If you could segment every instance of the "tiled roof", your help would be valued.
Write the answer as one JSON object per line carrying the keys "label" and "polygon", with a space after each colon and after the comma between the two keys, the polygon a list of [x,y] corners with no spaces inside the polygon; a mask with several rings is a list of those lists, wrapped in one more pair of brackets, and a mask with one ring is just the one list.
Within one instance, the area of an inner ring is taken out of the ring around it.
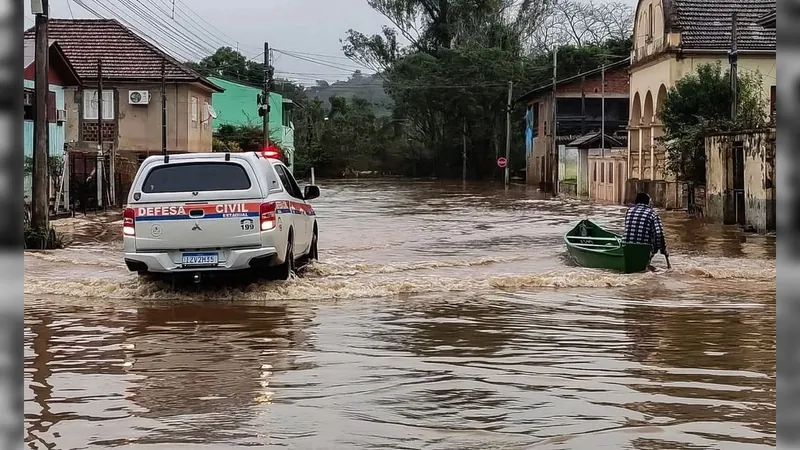
{"label": "tiled roof", "polygon": [[776,0],[671,0],[672,8],[671,29],[681,32],[681,47],[687,49],[698,49],[721,50],[730,48],[731,40],[731,18],[734,11],[738,12],[737,47],[741,50],[776,50],[776,30],[763,27],[756,22],[776,8]]}
{"label": "tiled roof", "polygon": [[[220,91],[218,87],[193,70],[187,67],[115,20],[111,19],[49,19],[48,24],[48,38],[56,41],[81,78],[85,80],[97,79],[97,61],[102,58],[102,71],[104,79],[127,80],[161,80],[161,60],[166,60],[165,74],[168,81],[200,82],[212,89]],[[25,39],[31,39],[35,36],[32,28],[25,31]]]}
{"label": "tiled roof", "polygon": [[[593,132],[584,135],[576,139],[569,142],[568,146],[573,147],[586,147],[598,143],[602,141],[602,136],[600,132]],[[605,137],[606,145],[610,146],[623,147],[627,144],[613,136],[606,134]]]}

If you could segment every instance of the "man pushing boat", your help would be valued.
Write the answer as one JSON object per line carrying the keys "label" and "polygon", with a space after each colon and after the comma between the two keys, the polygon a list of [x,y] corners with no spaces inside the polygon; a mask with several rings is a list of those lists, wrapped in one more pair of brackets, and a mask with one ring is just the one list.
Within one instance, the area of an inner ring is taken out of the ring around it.
{"label": "man pushing boat", "polygon": [[[669,260],[669,253],[666,247],[663,224],[658,214],[650,205],[650,196],[646,193],[637,193],[634,205],[628,209],[625,218],[625,231],[623,241],[629,243],[649,244],[651,247],[651,259],[658,252],[662,253],[666,259],[668,268],[671,268]],[[648,265],[649,270],[655,270],[652,265]]]}

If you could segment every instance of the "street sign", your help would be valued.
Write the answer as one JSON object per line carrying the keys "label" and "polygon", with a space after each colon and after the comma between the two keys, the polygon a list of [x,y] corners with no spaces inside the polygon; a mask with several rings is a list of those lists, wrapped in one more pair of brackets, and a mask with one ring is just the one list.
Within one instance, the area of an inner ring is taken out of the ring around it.
{"label": "street sign", "polygon": [[497,159],[497,164],[499,168],[505,168],[507,164],[507,161],[505,157],[501,157]]}

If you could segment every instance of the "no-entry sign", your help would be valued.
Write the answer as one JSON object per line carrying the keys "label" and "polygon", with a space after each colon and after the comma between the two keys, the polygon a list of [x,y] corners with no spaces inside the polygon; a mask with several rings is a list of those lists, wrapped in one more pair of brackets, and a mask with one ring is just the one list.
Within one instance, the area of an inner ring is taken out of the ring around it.
{"label": "no-entry sign", "polygon": [[504,157],[500,157],[499,159],[498,157],[497,163],[498,167],[503,168],[505,168],[507,164],[507,159]]}

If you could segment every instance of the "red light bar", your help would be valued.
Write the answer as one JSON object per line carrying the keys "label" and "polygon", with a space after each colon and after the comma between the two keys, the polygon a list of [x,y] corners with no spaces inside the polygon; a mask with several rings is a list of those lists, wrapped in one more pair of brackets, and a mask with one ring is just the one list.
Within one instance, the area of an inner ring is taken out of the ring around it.
{"label": "red light bar", "polygon": [[276,159],[280,159],[281,157],[281,153],[279,148],[273,145],[270,145],[270,146],[264,149],[261,153],[262,157],[267,158]]}

